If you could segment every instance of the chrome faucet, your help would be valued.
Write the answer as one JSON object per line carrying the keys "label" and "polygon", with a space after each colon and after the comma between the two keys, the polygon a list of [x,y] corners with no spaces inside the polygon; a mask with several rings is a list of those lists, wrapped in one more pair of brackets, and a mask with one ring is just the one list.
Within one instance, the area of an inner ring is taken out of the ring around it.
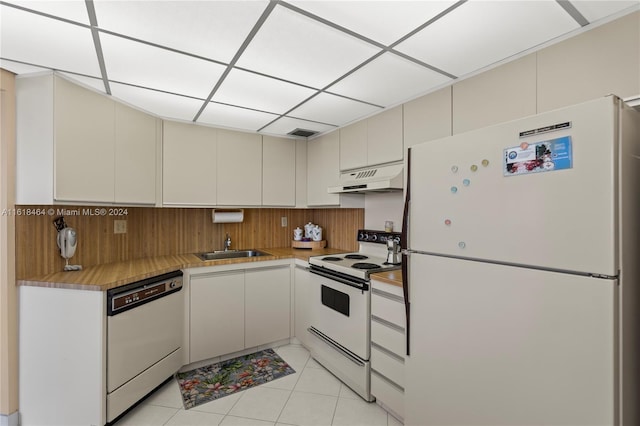
{"label": "chrome faucet", "polygon": [[224,242],[224,251],[226,251],[230,250],[231,246],[231,239],[229,233],[227,233]]}

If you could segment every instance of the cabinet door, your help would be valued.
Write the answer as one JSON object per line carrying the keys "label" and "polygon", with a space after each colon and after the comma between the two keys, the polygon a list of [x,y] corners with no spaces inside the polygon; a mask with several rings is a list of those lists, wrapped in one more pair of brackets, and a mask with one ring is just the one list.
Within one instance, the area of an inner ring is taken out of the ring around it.
{"label": "cabinet door", "polygon": [[168,121],[163,122],[163,205],[199,205],[208,206],[216,204],[216,187],[217,165],[216,161],[217,149],[217,131],[212,128],[190,124],[186,124]]}
{"label": "cabinet door", "polygon": [[338,205],[340,201],[339,194],[329,194],[327,191],[328,187],[336,184],[339,179],[339,132],[336,131],[322,136],[308,142],[307,149],[307,203],[309,206],[326,205]]}
{"label": "cabinet door", "polygon": [[218,130],[218,155],[217,162],[218,180],[217,201],[218,205],[261,205],[262,191],[262,140],[260,135],[226,130]]}
{"label": "cabinet door", "polygon": [[300,266],[296,266],[294,276],[295,289],[294,292],[294,305],[295,313],[294,318],[295,326],[294,330],[296,338],[304,345],[308,348],[312,341],[311,336],[307,330],[311,324],[310,312],[312,299],[309,276],[310,272]]}
{"label": "cabinet door", "polygon": [[399,106],[367,119],[367,165],[373,165],[403,160],[403,137],[402,106]]}
{"label": "cabinet door", "polygon": [[296,200],[296,139],[279,138],[268,136],[263,136],[262,177],[262,204],[269,206],[295,206]]}
{"label": "cabinet door", "polygon": [[252,347],[288,338],[290,337],[290,266],[249,270],[245,270],[245,347]]}
{"label": "cabinet door", "polygon": [[613,94],[623,98],[639,95],[640,88],[640,13],[635,12],[614,21],[545,48],[537,52],[537,113],[543,112]]}
{"label": "cabinet door", "polygon": [[456,83],[453,87],[453,135],[535,114],[536,110],[536,54],[532,54]]}
{"label": "cabinet door", "polygon": [[295,207],[307,207],[307,139],[296,139],[296,194]]}
{"label": "cabinet door", "polygon": [[238,351],[244,349],[244,271],[233,271],[199,276],[192,276],[190,280],[190,363]]}
{"label": "cabinet door", "polygon": [[340,129],[340,170],[347,170],[367,166],[367,120],[362,120]]}
{"label": "cabinet door", "polygon": [[157,118],[118,103],[117,102],[115,112],[115,201],[121,203],[156,204],[156,164]]}
{"label": "cabinet door", "polygon": [[107,97],[73,84],[61,78],[55,78],[54,95],[55,161],[54,173],[55,201],[114,202],[114,152],[115,130],[114,126],[115,102]]}
{"label": "cabinet door", "polygon": [[452,135],[452,92],[451,87],[447,87],[438,91],[429,94],[409,102],[403,105],[403,134],[404,148],[406,149],[414,145],[427,141],[441,138]]}

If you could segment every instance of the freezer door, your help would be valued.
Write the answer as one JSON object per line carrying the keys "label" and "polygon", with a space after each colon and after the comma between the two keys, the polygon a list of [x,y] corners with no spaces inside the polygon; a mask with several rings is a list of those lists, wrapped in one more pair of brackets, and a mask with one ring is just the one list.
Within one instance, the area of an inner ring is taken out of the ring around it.
{"label": "freezer door", "polygon": [[[411,147],[411,189],[409,245],[413,250],[563,270],[617,276],[619,267],[616,239],[617,139],[616,133],[617,105],[614,98],[610,96],[575,106]],[[513,160],[531,158],[516,164]]]}
{"label": "freezer door", "polygon": [[411,355],[405,359],[405,425],[615,425],[616,397],[616,353],[617,281],[440,257],[411,254],[410,259],[410,291],[412,307]]}

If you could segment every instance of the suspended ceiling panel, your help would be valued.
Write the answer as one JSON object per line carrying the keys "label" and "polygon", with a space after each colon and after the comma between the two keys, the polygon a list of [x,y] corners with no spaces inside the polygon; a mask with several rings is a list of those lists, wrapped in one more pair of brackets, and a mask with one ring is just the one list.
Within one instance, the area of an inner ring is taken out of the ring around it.
{"label": "suspended ceiling panel", "polygon": [[[385,53],[328,89],[332,92],[367,101],[379,105],[393,105],[418,94],[423,93],[453,80],[446,76],[391,53]],[[370,90],[373,86],[377,90]]]}
{"label": "suspended ceiling panel", "polygon": [[164,118],[172,118],[180,120],[191,121],[202,105],[203,100],[189,98],[181,96],[115,83],[111,83],[111,88],[113,96],[146,111]]}
{"label": "suspended ceiling panel", "polygon": [[456,76],[462,76],[514,55],[578,28],[578,23],[554,1],[547,0],[529,1],[500,1],[470,0],[396,47],[400,51]]}
{"label": "suspended ceiling panel", "polygon": [[434,17],[455,3],[455,1],[323,1],[302,1],[296,0],[288,2],[295,6],[352,31],[387,46],[397,41],[408,33]]}
{"label": "suspended ceiling panel", "polygon": [[54,0],[46,1],[24,0],[17,0],[10,3],[43,13],[66,19],[88,25],[90,24],[89,17],[87,10],[86,4],[84,0],[72,0],[58,1]]}
{"label": "suspended ceiling panel", "polygon": [[317,88],[321,88],[337,79],[359,64],[379,51],[376,47],[283,7],[278,5],[273,11],[240,58],[237,65],[246,68]]}
{"label": "suspended ceiling panel", "polygon": [[299,118],[319,121],[337,126],[341,126],[364,116],[370,115],[374,113],[382,110],[382,108],[368,104],[325,93],[321,93],[294,110],[288,115]]}
{"label": "suspended ceiling panel", "polygon": [[99,78],[88,77],[82,76],[66,73],[59,73],[64,76],[68,79],[72,81],[88,87],[105,94],[105,86],[103,80]]}
{"label": "suspended ceiling panel", "polygon": [[2,33],[0,39],[0,53],[3,58],[39,65],[49,68],[70,71],[95,76],[101,75],[90,29],[5,6],[0,6],[0,26]]}
{"label": "suspended ceiling panel", "polygon": [[106,65],[106,69],[109,79],[190,96],[200,96],[208,94],[224,71],[226,67],[215,63],[196,58],[114,36],[103,34],[101,40]]}
{"label": "suspended ceiling panel", "polygon": [[573,3],[576,8],[589,22],[593,22],[627,9],[638,5],[638,1],[623,1],[605,0],[595,1],[577,1]]}
{"label": "suspended ceiling panel", "polygon": [[[198,1],[24,0],[3,0],[0,5],[0,65],[21,75],[55,69],[90,87],[106,93],[105,79],[114,96],[159,116],[282,135],[298,127],[323,132],[426,93],[483,70],[497,62],[513,59],[558,39],[584,32],[570,13],[553,0],[388,1],[358,0],[331,1],[205,0]],[[567,9],[575,8],[584,18],[577,17],[581,24],[615,18],[640,10],[640,1],[562,0]],[[98,21],[92,32],[89,23]],[[205,103],[211,95],[214,103]]]}
{"label": "suspended ceiling panel", "polygon": [[197,122],[217,126],[252,130],[256,131],[272,121],[278,118],[278,115],[226,105],[209,102]]}
{"label": "suspended ceiling panel", "polygon": [[128,1],[94,0],[99,28],[105,29],[186,52],[229,63],[268,4],[267,0],[253,1]]}
{"label": "suspended ceiling panel", "polygon": [[268,112],[283,114],[317,92],[315,90],[245,71],[234,69],[229,74],[213,97],[214,101],[231,104],[239,105]]}

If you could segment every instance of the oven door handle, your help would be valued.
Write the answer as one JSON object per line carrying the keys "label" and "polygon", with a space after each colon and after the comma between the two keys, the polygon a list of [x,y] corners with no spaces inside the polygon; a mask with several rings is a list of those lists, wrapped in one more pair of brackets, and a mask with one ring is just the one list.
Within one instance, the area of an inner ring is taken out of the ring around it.
{"label": "oven door handle", "polygon": [[323,271],[316,269],[310,269],[311,273],[321,276],[330,280],[339,282],[341,283],[363,291],[369,291],[369,285],[366,283],[362,283],[351,281]]}

